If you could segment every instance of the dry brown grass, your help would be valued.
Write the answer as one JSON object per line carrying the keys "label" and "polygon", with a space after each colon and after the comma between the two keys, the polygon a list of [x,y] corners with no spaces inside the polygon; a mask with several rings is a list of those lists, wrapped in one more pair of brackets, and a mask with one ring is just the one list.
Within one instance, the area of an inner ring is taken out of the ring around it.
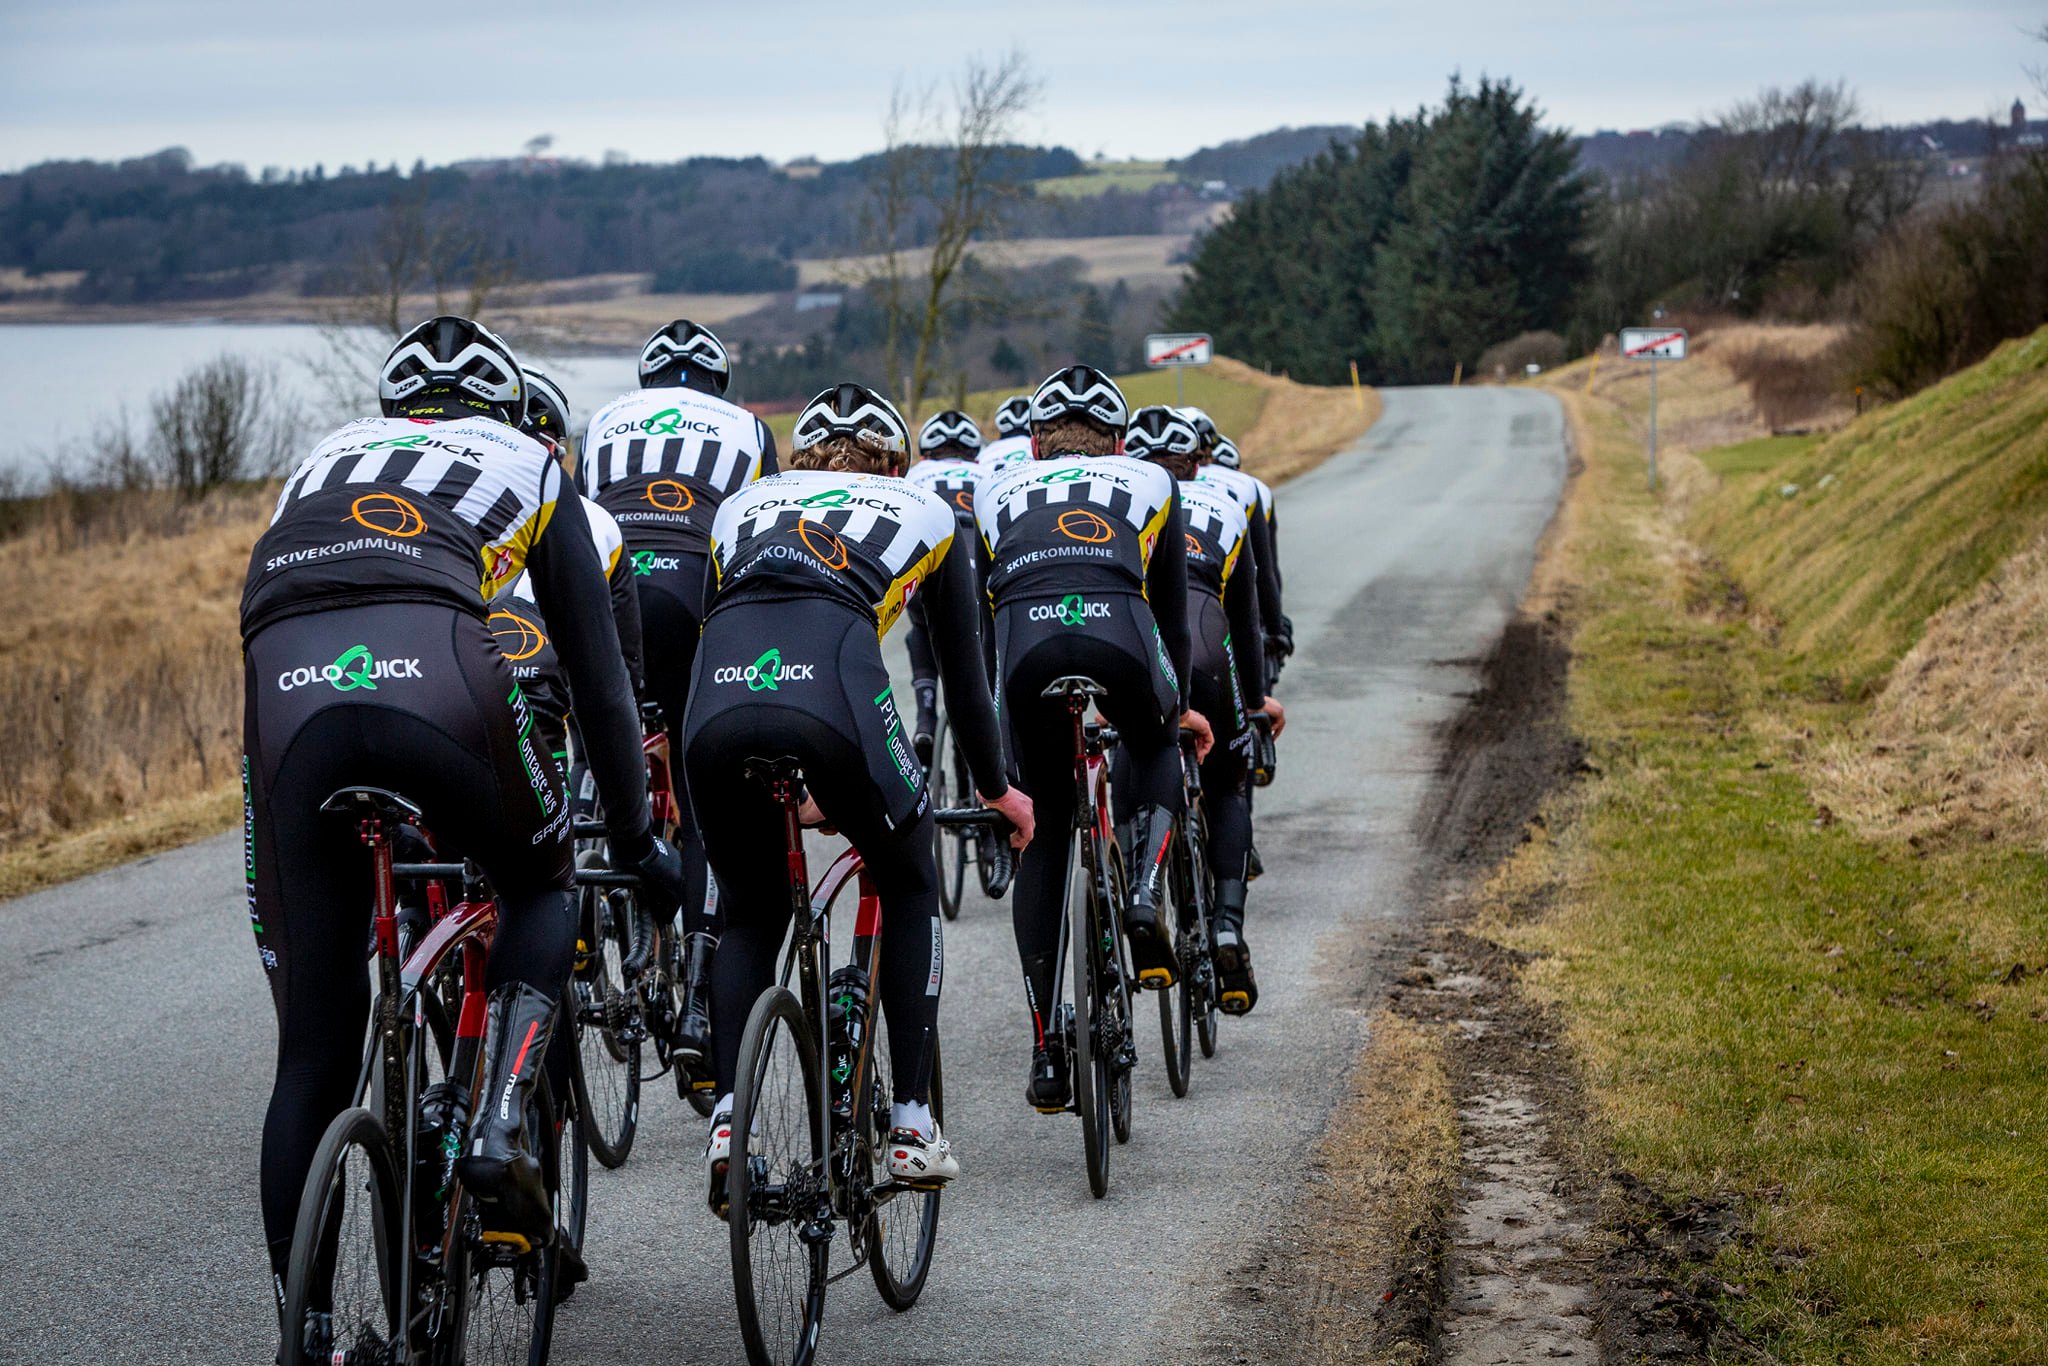
{"label": "dry brown grass", "polygon": [[1823,800],[1872,835],[1899,837],[1968,835],[2048,848],[2048,722],[2041,699],[2048,694],[2048,536],[2042,536],[2010,558],[1973,593],[1934,616],[1921,639],[1900,660],[1870,713],[1852,734],[1824,748],[1816,765],[1816,787]]}
{"label": "dry brown grass", "polygon": [[[238,779],[241,668],[237,624],[239,592],[251,546],[265,523],[273,494],[244,490],[180,508],[154,495],[133,495],[87,512],[59,500],[33,529],[0,544],[0,601],[6,604],[8,630],[0,634],[0,748],[11,757],[10,781],[0,788],[0,851],[10,865],[49,856],[74,873],[139,852],[137,838],[153,849],[200,832]],[[127,819],[127,835],[102,842],[102,858],[72,837]],[[0,874],[0,884],[23,886],[19,870]]]}
{"label": "dry brown grass", "polygon": [[1359,393],[1343,387],[1305,386],[1284,377],[1269,376],[1237,360],[1219,356],[1209,367],[1227,381],[1255,385],[1267,393],[1256,421],[1238,440],[1244,468],[1270,484],[1278,484],[1308,470],[1358,438],[1378,419],[1384,405],[1377,391],[1368,388]]}

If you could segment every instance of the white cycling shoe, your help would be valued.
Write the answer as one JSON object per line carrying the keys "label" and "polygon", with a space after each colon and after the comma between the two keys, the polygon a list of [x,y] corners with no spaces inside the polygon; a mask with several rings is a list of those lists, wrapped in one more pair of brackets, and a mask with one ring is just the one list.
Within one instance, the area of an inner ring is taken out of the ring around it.
{"label": "white cycling shoe", "polygon": [[733,1123],[730,1111],[721,1110],[714,1113],[710,1127],[704,1164],[708,1187],[707,1196],[710,1210],[722,1220],[727,1217],[727,1177],[731,1161]]}
{"label": "white cycling shoe", "polygon": [[928,1138],[915,1128],[900,1127],[890,1130],[887,1152],[887,1166],[890,1177],[899,1184],[923,1188],[938,1187],[960,1175],[960,1167],[949,1142],[934,1123],[932,1135]]}

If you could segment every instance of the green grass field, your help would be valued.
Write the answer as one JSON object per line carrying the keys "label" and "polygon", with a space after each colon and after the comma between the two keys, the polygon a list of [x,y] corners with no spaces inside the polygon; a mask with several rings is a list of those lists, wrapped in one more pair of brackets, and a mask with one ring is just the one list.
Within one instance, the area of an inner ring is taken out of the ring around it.
{"label": "green grass field", "polygon": [[1696,555],[1642,486],[1638,439],[1611,404],[1584,403],[1583,469],[1564,546],[1573,637],[1569,716],[1597,773],[1552,803],[1551,830],[1521,857],[1549,861],[1555,908],[1529,921],[1493,926],[1497,939],[1529,953],[1528,986],[1560,1007],[1588,1073],[1602,1130],[1621,1163],[1676,1198],[1733,1194],[1754,1236],[1722,1251],[1715,1272],[1739,1290],[1721,1300],[1736,1327],[1780,1362],[2012,1363],[2048,1361],[2048,1284],[2038,1256],[2048,1230],[2048,863],[2037,850],[1976,841],[1924,846],[1863,835],[1817,803],[1802,766],[1868,709],[1857,688],[1813,688],[1815,676],[1864,686],[1882,678],[1931,613],[1974,586],[2006,550],[2048,521],[2041,405],[2048,404],[2048,341],[2036,335],[1964,375],[1821,441],[1755,441],[1704,456],[1725,482],[1692,516]]}
{"label": "green grass field", "polygon": [[1077,175],[1044,179],[1031,183],[1038,194],[1066,197],[1085,197],[1101,194],[1113,189],[1135,193],[1175,181],[1178,177],[1166,167],[1166,163],[1155,161],[1098,161],[1089,163],[1087,171]]}

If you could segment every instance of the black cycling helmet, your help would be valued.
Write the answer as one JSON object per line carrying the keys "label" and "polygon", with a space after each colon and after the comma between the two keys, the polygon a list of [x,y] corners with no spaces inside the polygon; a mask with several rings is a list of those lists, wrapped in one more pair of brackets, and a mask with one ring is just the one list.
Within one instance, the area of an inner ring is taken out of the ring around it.
{"label": "black cycling helmet", "polygon": [[1031,418],[1032,396],[1020,393],[1004,401],[995,414],[995,423],[999,436],[1005,437],[1027,433]]}
{"label": "black cycling helmet", "polygon": [[560,446],[566,446],[571,433],[571,415],[566,395],[552,379],[538,370],[528,369],[524,371],[528,391],[522,430]]}
{"label": "black cycling helmet", "polygon": [[439,389],[453,390],[470,406],[484,406],[503,421],[515,423],[523,419],[526,395],[522,370],[507,343],[474,320],[452,315],[440,315],[416,326],[400,338],[380,368],[378,388],[381,412],[387,417],[398,416],[416,399]]}
{"label": "black cycling helmet", "polygon": [[1179,414],[1190,422],[1197,434],[1203,451],[1212,451],[1221,438],[1220,430],[1206,412],[1198,407],[1188,405],[1178,408]]}
{"label": "black cycling helmet", "polygon": [[970,452],[980,452],[984,443],[979,426],[968,414],[955,408],[939,412],[927,420],[920,430],[917,443],[920,455],[927,455],[949,446],[961,447]]}
{"label": "black cycling helmet", "polygon": [[1066,416],[1085,417],[1118,434],[1126,428],[1129,417],[1129,407],[1120,389],[1108,375],[1092,366],[1075,365],[1049,375],[1032,395],[1030,417],[1033,427]]}
{"label": "black cycling helmet", "polygon": [[678,319],[657,330],[644,345],[637,364],[641,388],[684,385],[722,396],[728,387],[731,367],[729,354],[714,332],[686,319]]}
{"label": "black cycling helmet", "polygon": [[1236,469],[1241,468],[1241,460],[1238,448],[1227,438],[1219,437],[1211,455],[1211,462],[1223,468]]}
{"label": "black cycling helmet", "polygon": [[1197,429],[1181,412],[1164,405],[1151,405],[1139,409],[1132,416],[1125,435],[1124,453],[1134,458],[1149,460],[1175,456],[1193,458],[1200,445]]}
{"label": "black cycling helmet", "polygon": [[799,453],[833,436],[849,436],[863,445],[892,456],[892,463],[900,467],[905,464],[910,441],[908,427],[897,408],[881,393],[856,383],[841,383],[814,396],[800,412],[793,431],[792,449]]}

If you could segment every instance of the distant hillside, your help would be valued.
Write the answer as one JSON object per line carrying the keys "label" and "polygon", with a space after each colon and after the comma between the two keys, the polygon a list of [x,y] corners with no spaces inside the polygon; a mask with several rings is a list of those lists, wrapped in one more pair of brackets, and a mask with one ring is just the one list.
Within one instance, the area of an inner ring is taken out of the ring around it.
{"label": "distant hillside", "polygon": [[1265,188],[1281,170],[1309,159],[1328,147],[1333,140],[1354,140],[1361,130],[1355,125],[1320,125],[1300,128],[1285,127],[1201,150],[1167,165],[1184,180],[1199,183],[1212,180],[1221,180],[1233,191]]}

